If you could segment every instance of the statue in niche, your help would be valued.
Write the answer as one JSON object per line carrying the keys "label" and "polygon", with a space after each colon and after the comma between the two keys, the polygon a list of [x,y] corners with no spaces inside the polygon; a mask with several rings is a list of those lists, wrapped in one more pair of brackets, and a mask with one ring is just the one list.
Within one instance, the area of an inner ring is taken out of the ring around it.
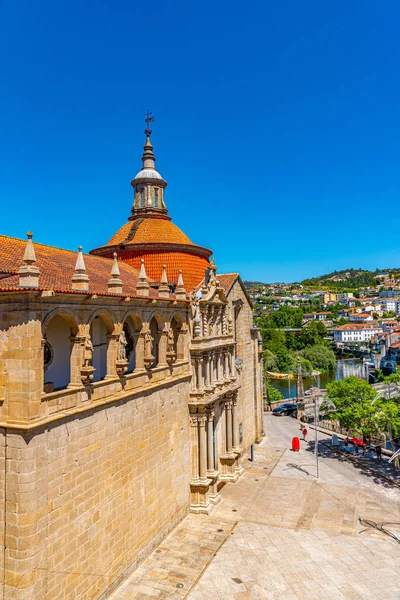
{"label": "statue in niche", "polygon": [[170,328],[168,332],[168,340],[167,344],[168,346],[168,350],[166,350],[170,353],[174,353],[175,351],[175,342],[174,333],[172,328]]}
{"label": "statue in niche", "polygon": [[148,358],[152,357],[152,353],[154,340],[151,334],[151,331],[148,329],[145,333],[145,356]]}
{"label": "statue in niche", "polygon": [[126,359],[126,347],[128,343],[124,330],[122,330],[119,337],[118,356],[118,360],[125,361]]}
{"label": "statue in niche", "polygon": [[93,345],[90,336],[90,334],[87,334],[85,341],[84,352],[84,368],[86,368],[90,367],[92,362],[93,356]]}

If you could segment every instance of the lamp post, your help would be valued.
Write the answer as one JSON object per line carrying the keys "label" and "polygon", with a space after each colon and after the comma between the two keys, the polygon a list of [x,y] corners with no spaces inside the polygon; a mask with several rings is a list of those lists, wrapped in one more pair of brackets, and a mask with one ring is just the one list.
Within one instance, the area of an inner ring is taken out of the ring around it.
{"label": "lamp post", "polygon": [[330,412],[336,410],[335,404],[326,396],[321,397],[321,392],[320,388],[314,387],[310,390],[314,403],[314,416],[315,438],[315,446],[314,451],[316,462],[316,478],[319,479],[319,454],[318,450],[319,438],[319,416],[322,405],[324,408],[324,412]]}

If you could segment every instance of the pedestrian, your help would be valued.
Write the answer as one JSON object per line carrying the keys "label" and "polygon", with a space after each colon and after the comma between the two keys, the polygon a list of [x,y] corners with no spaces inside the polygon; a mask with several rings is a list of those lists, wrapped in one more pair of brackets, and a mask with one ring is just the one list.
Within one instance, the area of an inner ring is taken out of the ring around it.
{"label": "pedestrian", "polygon": [[349,438],[346,436],[344,439],[344,446],[345,446],[347,447],[349,443]]}
{"label": "pedestrian", "polygon": [[375,449],[376,450],[376,454],[378,462],[381,463],[382,461],[382,449],[381,445],[378,444]]}
{"label": "pedestrian", "polygon": [[304,441],[306,441],[306,437],[308,432],[306,427],[304,426],[303,430],[302,431]]}

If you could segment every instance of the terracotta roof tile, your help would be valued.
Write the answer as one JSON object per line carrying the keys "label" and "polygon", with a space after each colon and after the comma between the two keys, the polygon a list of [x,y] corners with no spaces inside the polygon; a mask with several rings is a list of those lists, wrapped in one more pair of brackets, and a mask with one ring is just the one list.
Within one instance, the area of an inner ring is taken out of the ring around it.
{"label": "terracotta roof tile", "polygon": [[121,244],[128,245],[152,243],[168,243],[193,245],[190,239],[174,224],[167,218],[141,218],[130,221],[121,227],[114,235],[105,246],[111,246]]}
{"label": "terracotta roof tile", "polygon": [[[39,284],[41,289],[52,289],[59,292],[71,292],[71,279],[74,272],[77,256],[76,252],[36,243],[33,243],[37,260],[36,265],[40,270]],[[0,290],[18,289],[18,269],[23,264],[22,260],[26,245],[26,240],[0,235]],[[84,258],[86,269],[86,273],[89,277],[89,293],[108,294],[107,283],[110,278],[112,263],[111,259],[85,254]],[[138,279],[138,271],[133,267],[119,260],[119,265],[123,287],[123,294],[135,296],[136,286]],[[150,289],[150,296],[157,296],[156,290]],[[1,277],[2,273],[7,276]]]}

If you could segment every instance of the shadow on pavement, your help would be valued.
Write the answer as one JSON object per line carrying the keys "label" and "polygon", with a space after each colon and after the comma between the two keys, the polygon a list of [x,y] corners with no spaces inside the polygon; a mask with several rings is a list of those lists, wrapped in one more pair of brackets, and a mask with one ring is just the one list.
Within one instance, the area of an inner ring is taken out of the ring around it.
{"label": "shadow on pavement", "polygon": [[[394,484],[400,487],[400,477],[398,472],[396,472],[393,465],[384,460],[380,463],[375,459],[370,457],[365,457],[361,454],[355,455],[346,451],[343,443],[336,447],[332,447],[328,441],[320,441],[318,445],[319,456],[328,459],[332,459],[352,464],[354,468],[358,470],[362,475],[371,479],[375,482],[387,488],[392,488]],[[310,440],[307,445],[306,451],[310,453],[314,453],[315,447],[315,440]]]}

